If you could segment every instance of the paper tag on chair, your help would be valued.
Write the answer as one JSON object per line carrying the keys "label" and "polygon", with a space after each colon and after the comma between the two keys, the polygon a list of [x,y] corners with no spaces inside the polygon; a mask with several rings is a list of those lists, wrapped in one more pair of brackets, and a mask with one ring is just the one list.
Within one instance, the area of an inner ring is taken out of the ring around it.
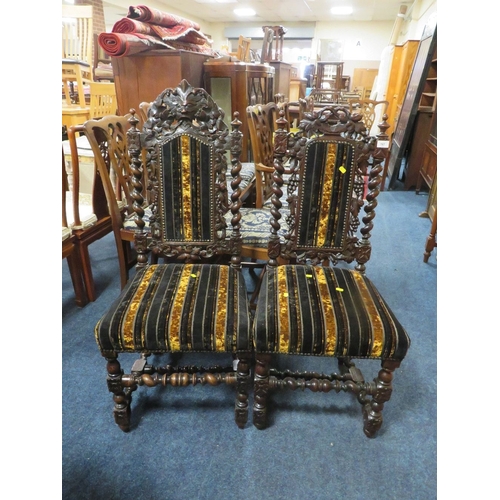
{"label": "paper tag on chair", "polygon": [[377,148],[388,148],[389,146],[389,140],[377,140]]}

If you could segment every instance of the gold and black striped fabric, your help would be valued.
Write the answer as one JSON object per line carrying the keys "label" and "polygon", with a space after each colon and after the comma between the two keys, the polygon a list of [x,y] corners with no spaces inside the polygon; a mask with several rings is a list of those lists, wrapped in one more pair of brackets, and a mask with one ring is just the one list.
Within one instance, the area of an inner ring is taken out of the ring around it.
{"label": "gold and black striped fabric", "polygon": [[304,169],[301,175],[302,179],[302,186],[300,198],[300,214],[298,222],[297,248],[306,247],[317,247],[342,249],[348,226],[348,220],[351,201],[355,169],[354,164],[355,158],[353,145],[344,141],[324,141],[320,139],[314,139],[307,147]]}
{"label": "gold and black striped fabric", "polygon": [[402,360],[405,356],[410,344],[408,335],[370,280],[357,271],[337,268],[303,265],[284,265],[267,269],[258,300],[254,323],[254,339],[256,352],[329,356],[336,357],[371,358]]}
{"label": "gold and black striped fabric", "polygon": [[208,242],[214,240],[213,221],[215,208],[213,191],[215,183],[213,167],[213,145],[209,145],[192,136],[185,134],[175,136],[161,145],[160,166],[161,218],[163,225],[163,235],[165,241],[194,242]]}
{"label": "gold and black striped fabric", "polygon": [[135,352],[235,352],[252,350],[251,323],[247,293],[242,273],[226,265],[204,264],[156,264],[139,270],[127,284],[120,296],[95,326],[96,341],[102,353]]}

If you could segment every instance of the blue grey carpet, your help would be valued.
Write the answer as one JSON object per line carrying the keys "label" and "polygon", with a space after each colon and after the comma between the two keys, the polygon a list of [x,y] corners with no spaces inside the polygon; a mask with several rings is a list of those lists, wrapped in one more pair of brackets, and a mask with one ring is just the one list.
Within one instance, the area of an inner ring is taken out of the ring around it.
{"label": "blue grey carpet", "polygon": [[[379,195],[372,239],[373,250],[367,273],[410,334],[412,345],[406,358],[395,374],[393,396],[384,408],[384,424],[375,439],[367,439],[363,433],[360,406],[351,394],[296,392],[274,393],[269,427],[261,432],[249,423],[242,431],[233,422],[233,390],[227,387],[170,389],[138,389],[133,395],[131,432],[123,433],[114,422],[112,395],[107,391],[105,362],[98,350],[93,335],[94,325],[120,291],[118,268],[112,234],[90,246],[98,299],[81,309],[75,305],[67,265],[63,260],[62,307],[62,489],[64,499],[121,500],[222,500],[232,498],[286,500],[363,500],[367,499],[424,500],[436,498],[436,294],[437,247],[426,265],[423,261],[424,244],[430,229],[430,220],[418,216],[426,207],[427,196],[403,191],[384,191]],[[356,362],[370,381],[379,369],[379,363],[365,360]],[[308,368],[331,372],[337,368],[323,359],[307,359]],[[125,370],[130,370],[129,360],[121,355]],[[189,364],[192,359],[184,358],[181,364]]]}

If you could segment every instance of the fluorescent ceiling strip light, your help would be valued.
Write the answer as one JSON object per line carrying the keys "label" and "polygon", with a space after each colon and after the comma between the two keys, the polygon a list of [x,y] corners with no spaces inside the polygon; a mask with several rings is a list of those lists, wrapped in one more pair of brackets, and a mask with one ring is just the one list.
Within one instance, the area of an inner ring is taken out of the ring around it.
{"label": "fluorescent ceiling strip light", "polygon": [[353,8],[349,6],[335,6],[337,7],[332,7],[330,11],[333,15],[348,15],[352,14],[353,10]]}
{"label": "fluorescent ceiling strip light", "polygon": [[234,14],[240,17],[249,17],[254,16],[257,14],[256,13],[253,9],[247,8],[241,8],[237,9],[234,9]]}

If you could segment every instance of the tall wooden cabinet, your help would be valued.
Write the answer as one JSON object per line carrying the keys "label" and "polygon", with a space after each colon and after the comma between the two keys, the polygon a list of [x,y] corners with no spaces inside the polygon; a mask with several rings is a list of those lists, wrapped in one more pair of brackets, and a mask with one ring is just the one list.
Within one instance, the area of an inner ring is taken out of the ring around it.
{"label": "tall wooden cabinet", "polygon": [[[431,120],[427,120],[427,127],[423,127],[419,122],[424,119],[426,113],[430,112],[428,106],[422,104],[421,99],[424,99],[424,91],[437,44],[437,25],[434,19],[430,19],[424,28],[404,97],[391,140],[390,155],[387,167],[387,173],[389,180],[389,189],[394,188],[397,180],[403,180],[402,171],[404,167],[404,176],[408,179],[416,179],[420,166],[416,161],[411,162],[411,145],[419,140],[424,140],[428,135]],[[419,154],[418,146],[413,150]],[[414,132],[419,129],[418,137]]]}
{"label": "tall wooden cabinet", "polygon": [[437,162],[432,159],[437,157],[437,43],[435,44],[429,68],[425,80],[421,96],[419,101],[417,115],[414,130],[409,148],[409,153],[405,170],[405,179],[404,184],[406,190],[415,187],[418,193],[424,181],[430,191],[437,169]]}
{"label": "tall wooden cabinet", "polygon": [[419,44],[419,40],[409,40],[403,44],[395,46],[393,56],[386,94],[386,99],[389,103],[388,110],[388,117],[387,121],[390,126],[390,132],[393,133],[396,128],[396,123],[405,95],[408,83],[412,70]]}

